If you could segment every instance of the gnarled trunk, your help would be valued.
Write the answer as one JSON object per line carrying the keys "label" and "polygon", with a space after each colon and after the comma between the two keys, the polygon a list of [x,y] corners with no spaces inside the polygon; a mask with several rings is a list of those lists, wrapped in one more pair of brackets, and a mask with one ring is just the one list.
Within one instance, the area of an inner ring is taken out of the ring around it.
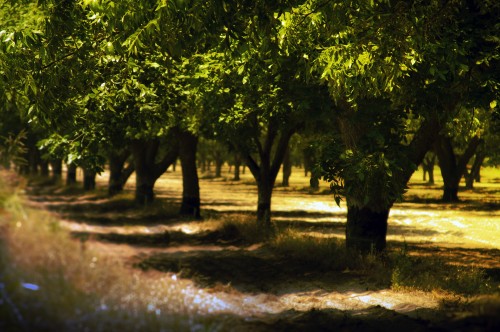
{"label": "gnarled trunk", "polygon": [[474,181],[479,182],[480,182],[480,170],[486,156],[483,152],[478,152],[475,157],[474,162],[471,168],[470,172],[466,172],[465,176],[466,178],[466,188],[469,189],[473,189],[473,187]]}
{"label": "gnarled trunk", "polygon": [[130,155],[130,150],[126,150],[120,153],[111,153],[109,157],[109,168],[110,172],[108,186],[108,194],[111,196],[115,195],[123,191],[123,188],[128,179],[135,169],[134,163],[129,163],[129,165],[124,168],[125,163]]}
{"label": "gnarled trunk", "polygon": [[444,189],[442,199],[445,202],[459,202],[458,194],[459,184],[462,177],[466,171],[466,167],[468,162],[475,152],[482,140],[477,136],[473,137],[470,141],[464,153],[460,156],[456,157],[450,138],[441,135],[435,145],[435,149],[438,156],[439,163],[444,184]]}
{"label": "gnarled trunk", "polygon": [[271,225],[271,201],[274,185],[280,168],[284,158],[289,141],[295,130],[295,127],[279,133],[271,124],[263,144],[258,140],[254,141],[258,147],[259,153],[260,165],[256,162],[251,153],[245,153],[241,156],[244,157],[248,167],[257,183],[258,190],[257,223],[263,226],[263,230],[270,229]]}
{"label": "gnarled trunk", "polygon": [[183,130],[179,135],[179,154],[182,170],[183,188],[182,201],[180,210],[180,214],[192,216],[196,218],[201,218],[200,209],[200,201],[199,182],[196,164],[196,155],[198,140],[196,136],[191,133]]}
{"label": "gnarled trunk", "polygon": [[389,209],[381,211],[374,211],[368,207],[364,207],[360,208],[355,206],[349,206],[347,214],[346,235],[346,244],[347,248],[364,253],[376,252],[380,252],[384,250],[386,246],[386,238],[388,222]]}
{"label": "gnarled trunk", "polygon": [[160,141],[157,139],[145,140],[136,140],[132,142],[131,149],[134,159],[134,166],[136,174],[136,180],[135,201],[141,205],[145,205],[154,201],[155,195],[153,189],[156,181],[176,159],[179,151],[177,137],[175,136],[176,132],[174,129],[171,133],[169,143],[170,143],[168,152],[165,155],[162,160],[157,162],[156,160],[160,145]]}

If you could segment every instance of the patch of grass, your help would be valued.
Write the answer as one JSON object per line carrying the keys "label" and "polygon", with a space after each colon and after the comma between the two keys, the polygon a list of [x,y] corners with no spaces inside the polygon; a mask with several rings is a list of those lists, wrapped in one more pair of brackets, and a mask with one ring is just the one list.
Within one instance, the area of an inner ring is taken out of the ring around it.
{"label": "patch of grass", "polygon": [[222,238],[226,240],[239,240],[244,243],[260,243],[266,241],[272,236],[274,231],[271,229],[267,230],[263,230],[261,225],[256,222],[254,216],[246,215],[234,215],[230,216],[223,216],[221,219],[221,224],[218,229]]}
{"label": "patch of grass", "polygon": [[474,266],[463,266],[447,264],[444,260],[436,257],[419,257],[409,255],[404,248],[400,252],[394,253],[391,257],[391,284],[394,289],[416,289],[426,291],[443,291],[463,295],[471,295],[488,293],[494,290],[492,282],[487,276],[484,270]]}
{"label": "patch of grass", "polygon": [[332,237],[322,237],[307,235],[291,229],[287,229],[278,234],[270,243],[271,248],[279,254],[292,259],[298,263],[324,270],[349,271],[354,270],[363,274],[369,274],[375,278],[377,283],[383,279],[384,283],[386,278],[380,278],[379,274],[384,267],[385,263],[383,258],[373,254],[363,255],[348,251],[345,246],[345,241]]}
{"label": "patch of grass", "polygon": [[451,265],[438,258],[428,257],[418,257],[409,255],[405,249],[398,252],[385,255],[377,255],[373,254],[365,255],[356,254],[346,250],[344,241],[331,237],[325,237],[311,236],[294,230],[288,229],[278,234],[270,242],[271,248],[276,252],[304,266],[310,266],[316,270],[354,271],[363,274],[374,284],[391,286],[394,290],[403,289],[430,291],[442,291],[462,295],[474,295],[495,292],[495,285],[487,276],[484,270],[477,267]]}
{"label": "patch of grass", "polygon": [[342,241],[335,238],[323,238],[305,235],[291,229],[280,232],[271,242],[270,245],[274,251],[284,256],[289,257],[301,264],[313,265],[325,269],[331,269],[336,270],[345,268],[347,262],[346,258],[347,254]]}

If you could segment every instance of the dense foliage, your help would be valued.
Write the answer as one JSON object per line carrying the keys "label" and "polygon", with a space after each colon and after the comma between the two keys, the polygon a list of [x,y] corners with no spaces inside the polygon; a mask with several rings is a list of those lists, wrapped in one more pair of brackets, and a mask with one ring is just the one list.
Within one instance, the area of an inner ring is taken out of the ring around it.
{"label": "dense foliage", "polygon": [[[336,0],[228,1],[179,0],[118,1],[104,0],[26,1],[19,5],[6,1],[0,6],[0,69],[1,135],[7,139],[26,131],[30,144],[43,151],[45,159],[64,159],[67,164],[79,166],[93,172],[102,170],[109,156],[123,150],[122,166],[131,150],[138,176],[137,202],[152,200],[154,182],[179,153],[185,170],[195,162],[187,150],[194,150],[199,137],[219,140],[242,157],[257,181],[259,192],[257,220],[270,225],[272,189],[292,135],[300,131],[305,136],[313,133],[318,158],[315,173],[331,183],[337,204],[345,198],[348,209],[348,245],[364,250],[384,248],[388,212],[394,202],[401,198],[411,175],[438,139],[457,135],[458,142],[468,136],[484,143],[484,160],[490,152],[492,162],[499,156],[492,142],[498,141],[498,122],[500,35],[500,5],[495,1],[453,0],[448,1]],[[184,181],[184,198],[195,203],[194,212],[200,214],[196,169]]]}

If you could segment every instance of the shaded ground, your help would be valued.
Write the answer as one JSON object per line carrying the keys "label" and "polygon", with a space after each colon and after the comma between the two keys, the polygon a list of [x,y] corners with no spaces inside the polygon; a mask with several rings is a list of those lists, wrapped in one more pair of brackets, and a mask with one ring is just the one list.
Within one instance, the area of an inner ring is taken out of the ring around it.
{"label": "shaded ground", "polygon": [[[247,180],[239,183],[215,179],[205,179],[200,182],[206,221],[184,219],[176,217],[181,189],[180,173],[167,173],[156,183],[159,202],[147,209],[139,209],[130,204],[131,196],[126,194],[120,199],[109,200],[100,192],[83,195],[77,190],[31,188],[30,197],[33,205],[49,209],[59,214],[64,224],[82,244],[82,248],[91,246],[110,255],[119,256],[129,263],[131,268],[159,271],[177,277],[192,279],[198,287],[215,294],[224,304],[217,314],[234,323],[229,330],[268,331],[330,331],[334,330],[399,331],[404,328],[413,331],[500,330],[500,322],[494,314],[466,307],[452,308],[439,307],[442,297],[431,293],[396,291],[389,289],[387,283],[374,283],[370,276],[348,271],[336,272],[303,261],[299,263],[283,255],[278,255],[266,246],[243,240],[229,228],[222,231],[216,229],[213,219],[246,217],[253,214],[256,198],[255,186]],[[390,216],[389,247],[395,249],[407,247],[412,255],[439,256],[454,264],[479,265],[496,281],[500,281],[500,220],[498,192],[495,188],[479,188],[478,193],[484,200],[475,200],[476,192],[467,201],[456,206],[446,206],[438,203],[434,193],[418,195],[423,186],[418,184],[415,193],[410,190],[407,202],[396,205]],[[310,194],[299,186],[297,190],[286,188],[277,188],[273,203],[273,218],[281,228],[292,227],[308,235],[342,237],[344,233],[345,209],[335,206],[328,195]]]}

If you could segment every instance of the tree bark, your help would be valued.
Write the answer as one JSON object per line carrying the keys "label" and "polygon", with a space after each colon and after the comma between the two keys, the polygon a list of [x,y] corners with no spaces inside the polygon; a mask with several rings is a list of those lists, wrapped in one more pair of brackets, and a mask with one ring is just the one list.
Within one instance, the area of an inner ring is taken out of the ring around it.
{"label": "tree bark", "polygon": [[288,187],[289,185],[289,179],[292,173],[292,163],[290,153],[290,148],[291,147],[287,146],[282,166],[283,171],[282,174],[282,186],[284,187]]}
{"label": "tree bark", "polygon": [[233,180],[236,181],[240,181],[240,174],[241,158],[239,154],[236,154],[234,160],[234,176]]}
{"label": "tree bark", "polygon": [[85,168],[84,167],[84,172],[83,189],[86,191],[94,190],[96,186],[96,171]]}
{"label": "tree bark", "polygon": [[479,182],[480,182],[480,170],[486,156],[483,152],[478,152],[475,157],[474,162],[471,168],[470,172],[466,172],[465,176],[466,178],[466,188],[469,189],[473,189],[473,187],[474,181]]}
{"label": "tree bark", "polygon": [[258,189],[258,195],[257,218],[257,222],[265,228],[270,228],[271,222],[271,203],[273,187],[271,179],[268,176],[267,179],[262,179],[257,183]]}
{"label": "tree bark", "polygon": [[380,252],[384,250],[386,246],[386,238],[388,222],[389,209],[381,211],[374,211],[367,207],[360,208],[353,206],[348,206],[346,230],[346,245],[348,249],[358,251],[363,253]]}
{"label": "tree bark", "polygon": [[224,161],[222,158],[216,158],[215,161],[215,177],[217,178],[222,176],[221,173],[223,172],[221,172]]}
{"label": "tree bark", "polygon": [[161,161],[156,162],[156,158],[159,150],[160,142],[158,139],[146,140],[136,140],[132,142],[131,149],[134,159],[134,166],[136,174],[136,180],[135,201],[141,205],[146,205],[151,203],[155,200],[154,185],[156,181],[176,159],[178,155],[178,143],[176,137],[171,137],[172,143],[168,152]]}
{"label": "tree bark", "polygon": [[311,172],[310,183],[310,188],[314,191],[318,191],[319,189],[319,181],[318,177],[314,175]]}
{"label": "tree bark", "polygon": [[77,167],[74,163],[70,163],[72,164],[67,165],[67,169],[66,184],[68,186],[75,184],[77,181]]}
{"label": "tree bark", "polygon": [[179,135],[180,142],[179,150],[179,154],[182,170],[183,188],[182,201],[180,210],[180,214],[192,216],[195,218],[201,218],[199,181],[196,164],[196,155],[198,140],[196,136],[189,132],[185,131],[181,131]]}
{"label": "tree bark", "polygon": [[444,183],[444,187],[442,199],[443,202],[459,202],[458,193],[459,183],[466,171],[467,164],[481,142],[481,139],[477,136],[473,137],[470,141],[465,151],[462,155],[457,157],[454,152],[450,137],[440,136],[436,144],[436,152],[438,156],[439,164]]}
{"label": "tree bark", "polygon": [[123,191],[123,188],[128,179],[135,169],[134,163],[130,163],[125,169],[124,166],[131,153],[130,150],[125,150],[120,153],[116,153],[114,152],[109,155],[109,168],[110,172],[108,184],[108,194],[111,196],[115,195]]}

